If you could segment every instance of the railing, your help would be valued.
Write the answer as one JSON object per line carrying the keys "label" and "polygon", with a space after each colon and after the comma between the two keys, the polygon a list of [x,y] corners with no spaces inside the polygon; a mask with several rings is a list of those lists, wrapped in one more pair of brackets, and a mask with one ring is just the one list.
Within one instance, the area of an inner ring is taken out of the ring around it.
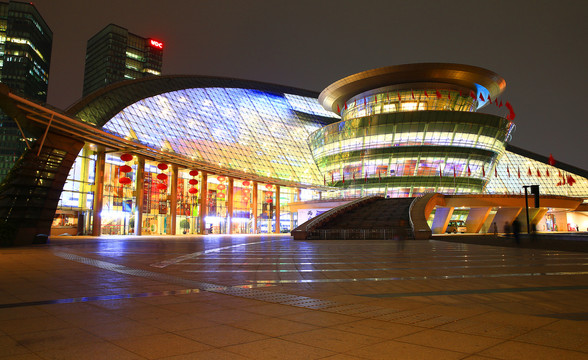
{"label": "railing", "polygon": [[311,231],[309,239],[324,240],[334,239],[347,240],[403,240],[412,237],[408,228],[386,228],[384,229],[320,229]]}

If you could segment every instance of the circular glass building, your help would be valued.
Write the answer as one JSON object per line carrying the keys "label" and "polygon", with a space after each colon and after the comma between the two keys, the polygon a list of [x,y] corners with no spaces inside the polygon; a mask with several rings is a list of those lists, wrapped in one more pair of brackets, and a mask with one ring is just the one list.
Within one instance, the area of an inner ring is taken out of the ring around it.
{"label": "circular glass building", "polygon": [[319,101],[325,109],[339,114],[342,120],[319,129],[310,135],[309,141],[313,156],[322,173],[326,184],[338,187],[348,196],[384,194],[394,197],[417,196],[426,192],[455,193],[482,193],[498,160],[505,150],[505,142],[512,128],[512,122],[504,117],[476,112],[479,108],[494,102],[499,106],[497,99],[506,86],[504,79],[492,72],[478,67],[456,64],[425,63],[385,67],[356,74],[333,83],[320,94]]}

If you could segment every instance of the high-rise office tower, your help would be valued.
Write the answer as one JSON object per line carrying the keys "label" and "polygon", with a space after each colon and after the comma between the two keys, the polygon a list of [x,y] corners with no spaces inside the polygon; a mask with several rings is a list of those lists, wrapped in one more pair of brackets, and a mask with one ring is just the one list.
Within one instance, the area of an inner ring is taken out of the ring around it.
{"label": "high-rise office tower", "polygon": [[[32,3],[11,1],[9,2],[0,2],[0,81],[10,87],[12,91],[34,100],[46,103],[53,33]],[[1,113],[0,118],[0,181],[3,179],[26,148],[26,144],[17,124],[10,118]]]}
{"label": "high-rise office tower", "polygon": [[157,39],[146,38],[130,33],[126,29],[111,23],[87,41],[87,45],[84,76],[83,96],[115,82],[128,79],[136,79],[152,75],[161,75],[163,53],[163,43]]}

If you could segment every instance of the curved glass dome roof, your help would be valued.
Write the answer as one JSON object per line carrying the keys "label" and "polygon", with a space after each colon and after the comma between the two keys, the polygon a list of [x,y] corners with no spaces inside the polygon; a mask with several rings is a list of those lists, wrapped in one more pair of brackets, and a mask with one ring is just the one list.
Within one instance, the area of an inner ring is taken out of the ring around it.
{"label": "curved glass dome roof", "polygon": [[309,134],[338,119],[319,105],[316,98],[286,93],[266,92],[258,89],[207,87],[203,88],[190,88],[167,92],[142,99],[124,108],[103,126],[104,130],[139,142],[152,147],[186,156],[197,162],[206,162],[220,169],[226,168],[265,177],[312,185],[323,184],[323,178],[314,162],[306,140]]}

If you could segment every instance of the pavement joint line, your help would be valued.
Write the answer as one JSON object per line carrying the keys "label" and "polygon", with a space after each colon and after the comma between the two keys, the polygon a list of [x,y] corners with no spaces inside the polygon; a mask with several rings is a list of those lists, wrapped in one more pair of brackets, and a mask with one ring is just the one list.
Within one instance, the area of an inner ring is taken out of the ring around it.
{"label": "pavement joint line", "polygon": [[520,277],[541,276],[560,276],[583,275],[588,275],[588,271],[580,271],[578,272],[544,272],[522,273],[493,274],[479,275],[445,275],[423,276],[397,277],[365,278],[324,279],[294,279],[272,280],[248,280],[253,283],[264,284],[277,284],[300,283],[318,283],[341,282],[380,281],[394,281],[417,280],[430,280],[459,279],[482,278]]}
{"label": "pavement joint line", "polygon": [[250,243],[243,243],[226,246],[187,254],[171,259],[151,264],[150,266],[158,268],[164,268],[168,266],[176,264],[187,260],[195,258],[199,256],[211,253],[218,253],[224,250],[229,249],[233,249],[238,247],[242,247],[261,244],[263,243],[270,242],[286,241],[290,239],[273,239],[271,240],[264,240],[256,242]]}
{"label": "pavement joint line", "polygon": [[355,294],[359,296],[378,298],[392,298],[403,297],[426,296],[441,296],[452,295],[475,294],[505,293],[514,292],[524,292],[547,291],[583,290],[588,288],[588,286],[577,285],[579,286],[555,286],[537,287],[515,288],[503,288],[483,289],[461,290],[434,291],[424,292],[394,293],[368,294]]}

